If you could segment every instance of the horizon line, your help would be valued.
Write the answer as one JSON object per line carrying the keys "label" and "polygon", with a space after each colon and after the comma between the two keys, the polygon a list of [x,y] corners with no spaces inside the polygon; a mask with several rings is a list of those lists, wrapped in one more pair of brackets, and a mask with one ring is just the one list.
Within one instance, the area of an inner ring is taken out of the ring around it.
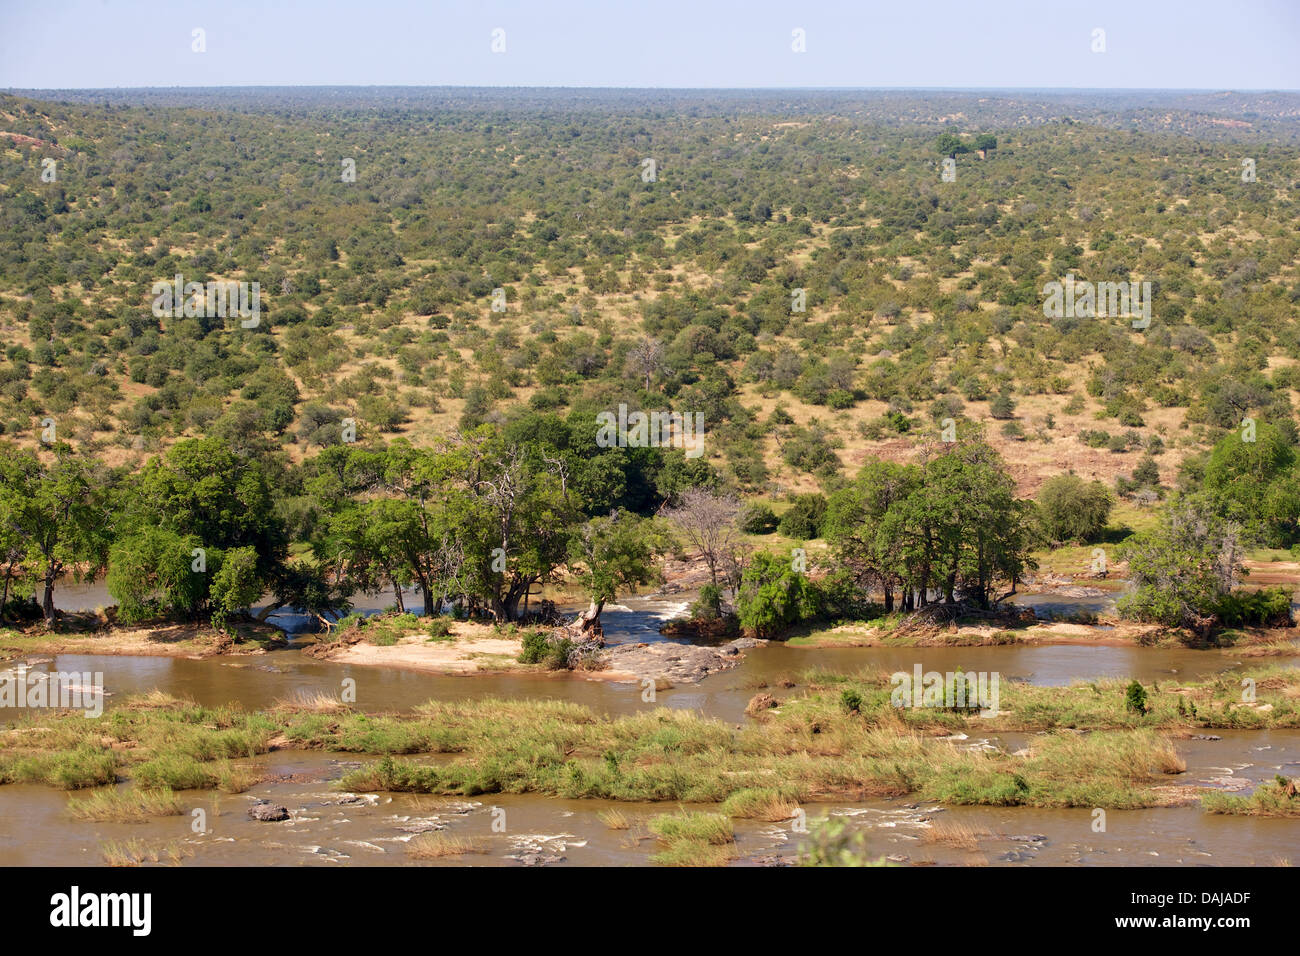
{"label": "horizon line", "polygon": [[185,90],[330,89],[388,90],[409,89],[496,90],[566,90],[701,92],[986,92],[1189,93],[1300,93],[1300,88],[1265,87],[1081,87],[1021,86],[740,86],[654,86],[544,85],[376,84],[287,84],[259,83],[197,86],[143,86],[3,87],[5,94],[64,92],[179,91]]}

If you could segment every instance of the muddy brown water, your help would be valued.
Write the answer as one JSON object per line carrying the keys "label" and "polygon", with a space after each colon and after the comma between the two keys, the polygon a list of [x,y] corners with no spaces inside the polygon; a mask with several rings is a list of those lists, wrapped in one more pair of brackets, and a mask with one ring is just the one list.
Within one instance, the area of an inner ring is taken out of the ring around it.
{"label": "muddy brown water", "polygon": [[[69,816],[67,794],[37,786],[0,787],[0,865],[98,865],[113,846],[148,850],[166,860],[175,852],[182,865],[335,866],[410,865],[643,865],[657,848],[646,827],[650,817],[677,809],[675,805],[556,799],[515,795],[449,798],[401,794],[348,794],[335,785],[344,771],[363,762],[317,754],[275,753],[255,761],[271,778],[240,795],[182,792],[183,814],[136,823],[85,823]],[[849,803],[809,804],[802,808],[810,826],[827,817],[844,818],[852,831],[865,833],[866,852],[915,865],[1237,865],[1295,863],[1300,857],[1300,828],[1294,821],[1210,816],[1197,807],[1107,812],[1104,831],[1098,831],[1092,809],[1042,810],[1029,808],[943,807],[899,799]],[[1224,732],[1220,741],[1178,741],[1189,768],[1178,782],[1245,791],[1276,773],[1300,774],[1300,731]],[[775,822],[736,821],[737,865],[793,862],[808,840],[797,819]],[[411,840],[426,831],[472,842],[475,852],[429,861],[414,858]],[[287,807],[291,819],[277,823],[253,822],[246,811],[259,798]],[[1024,740],[970,740],[952,745],[1020,747]],[[614,831],[599,816],[616,809],[630,826]]]}
{"label": "muddy brown water", "polygon": [[[129,824],[76,821],[67,812],[69,795],[40,786],[0,786],[0,866],[99,864],[112,845],[177,854],[184,865],[485,865],[641,865],[656,848],[645,829],[647,818],[677,806],[498,795],[461,799],[397,794],[346,795],[335,782],[360,761],[327,755],[284,752],[254,760],[270,777],[244,795],[183,792],[184,815]],[[1286,820],[1211,816],[1194,807],[1107,812],[1105,832],[1096,831],[1092,810],[966,807],[943,808],[901,799],[805,806],[808,821],[836,815],[866,834],[867,851],[914,865],[1212,865],[1300,863],[1300,824]],[[565,699],[614,715],[643,709],[639,685],[593,681],[576,674],[449,676],[315,661],[292,648],[254,657],[197,660],[85,655],[34,658],[33,670],[102,673],[109,708],[133,694],[156,688],[210,705],[231,703],[257,710],[299,695],[338,694],[346,677],[356,681],[357,707],[369,711],[406,711],[424,701],[513,697]],[[882,670],[995,671],[1005,678],[1052,685],[1105,677],[1136,677],[1142,681],[1196,680],[1248,663],[1218,652],[1095,646],[1012,646],[956,648],[803,648],[775,645],[750,650],[740,667],[689,685],[658,691],[656,705],[695,710],[727,721],[742,722],[744,706],[756,689],[815,667],[835,671]],[[1247,792],[1276,773],[1300,776],[1300,731],[1225,732],[1216,740],[1177,740],[1189,769],[1169,782]],[[795,820],[776,822],[736,821],[738,865],[793,861],[808,838]],[[640,597],[608,611],[605,621],[609,641],[658,640],[657,623],[682,609],[683,601]],[[422,831],[473,840],[475,853],[423,862],[412,857],[410,841]],[[255,798],[286,805],[292,818],[283,823],[255,823],[246,813]],[[952,741],[954,746],[992,746],[1014,751],[1033,743],[1029,734]],[[615,808],[631,823],[629,830],[611,830],[598,815]]]}

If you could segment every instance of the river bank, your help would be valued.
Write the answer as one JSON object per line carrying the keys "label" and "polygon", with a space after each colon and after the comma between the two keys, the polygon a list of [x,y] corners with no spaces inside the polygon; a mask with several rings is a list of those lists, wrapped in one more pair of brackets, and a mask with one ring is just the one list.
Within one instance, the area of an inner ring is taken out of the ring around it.
{"label": "river bank", "polygon": [[233,619],[229,634],[205,624],[173,622],[131,626],[116,624],[101,614],[79,613],[62,616],[60,630],[50,630],[41,622],[24,629],[0,627],[0,657],[30,654],[83,654],[113,656],[174,657],[198,660],[219,656],[252,656],[288,646],[284,633],[273,625],[248,619]]}

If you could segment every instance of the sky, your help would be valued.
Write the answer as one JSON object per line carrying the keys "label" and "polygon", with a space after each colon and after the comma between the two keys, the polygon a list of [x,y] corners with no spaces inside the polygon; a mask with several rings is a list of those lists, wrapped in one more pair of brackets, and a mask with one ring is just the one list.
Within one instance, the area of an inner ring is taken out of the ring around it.
{"label": "sky", "polygon": [[[272,85],[389,85],[767,88],[774,87],[1300,89],[1300,0],[796,0],[419,0],[0,0],[0,89]],[[1094,52],[1096,30],[1104,31],[1104,51]],[[804,52],[796,52],[796,30],[802,30]],[[196,51],[195,29],[202,31],[203,52]]]}

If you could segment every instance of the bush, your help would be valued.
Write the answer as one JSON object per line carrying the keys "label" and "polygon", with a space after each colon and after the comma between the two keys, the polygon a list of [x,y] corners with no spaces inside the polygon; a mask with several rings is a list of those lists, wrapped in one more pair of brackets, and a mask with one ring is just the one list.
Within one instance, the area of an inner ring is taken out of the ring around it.
{"label": "bush", "polygon": [[745,570],[737,598],[737,615],[741,626],[746,632],[762,638],[773,637],[797,623],[815,618],[821,614],[821,601],[818,589],[805,574],[794,571],[787,555],[755,554],[749,567]]}
{"label": "bush", "polygon": [[1133,680],[1127,687],[1125,697],[1125,705],[1127,710],[1143,716],[1147,711],[1147,696],[1145,690],[1137,680]]}
{"label": "bush", "polygon": [[716,620],[722,616],[722,591],[717,585],[707,584],[700,588],[699,598],[690,605],[690,615],[692,619],[703,620]]}
{"label": "bush", "polygon": [[440,640],[450,638],[452,634],[452,623],[447,617],[439,616],[432,619],[426,627],[426,632],[430,640]]}
{"label": "bush", "polygon": [[764,504],[755,503],[746,505],[741,511],[737,521],[739,529],[748,534],[771,534],[778,528],[778,520],[772,509]]}
{"label": "bush", "polygon": [[1253,626],[1291,627],[1291,592],[1284,586],[1253,591],[1236,590],[1221,597],[1214,610],[1221,624],[1230,627]]}
{"label": "bush", "polygon": [[1096,540],[1103,531],[1113,505],[1113,499],[1100,481],[1087,482],[1072,473],[1051,478],[1040,489],[1037,500],[1039,514],[1044,533],[1053,541],[1073,541],[1088,542]]}
{"label": "bush", "polygon": [[821,537],[820,525],[825,516],[827,504],[826,497],[818,493],[811,493],[797,496],[789,510],[781,517],[778,528],[782,535],[803,541]]}
{"label": "bush", "polygon": [[1133,482],[1139,486],[1145,486],[1158,487],[1160,483],[1160,478],[1158,466],[1154,459],[1148,454],[1136,466],[1131,477]]}
{"label": "bush", "polygon": [[568,668],[569,653],[573,646],[572,642],[565,637],[554,641],[548,632],[540,630],[532,630],[524,633],[522,640],[522,648],[518,659],[521,663],[532,664],[540,663],[553,670]]}

